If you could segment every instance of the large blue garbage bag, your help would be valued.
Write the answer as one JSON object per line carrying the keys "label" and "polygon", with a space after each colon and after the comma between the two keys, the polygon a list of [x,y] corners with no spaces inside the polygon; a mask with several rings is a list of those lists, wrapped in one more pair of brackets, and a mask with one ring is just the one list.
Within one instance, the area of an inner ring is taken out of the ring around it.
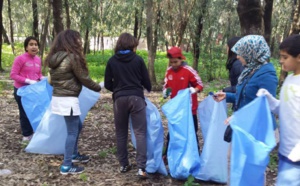
{"label": "large blue garbage bag", "polygon": [[[65,145],[65,141],[67,136],[67,131],[65,121],[63,116],[57,115],[51,113],[51,106],[48,106],[47,110],[38,126],[36,131],[33,136],[30,142],[24,151],[31,153],[48,154],[64,154]],[[95,92],[85,87],[83,87],[81,92],[79,96],[79,101],[81,113],[80,118],[83,123],[87,114],[90,109],[98,100],[100,96],[100,92]]]}
{"label": "large blue garbage bag", "polygon": [[234,113],[234,114],[230,122],[233,130],[232,142],[231,157],[230,182],[230,186],[264,186],[264,173],[269,161],[269,154],[276,144],[274,133],[273,123],[268,103],[265,96],[257,98],[238,111]]}
{"label": "large blue garbage bag", "polygon": [[[147,98],[145,98],[145,100],[147,105],[146,109],[147,125],[147,156],[146,171],[149,173],[155,173],[157,172],[163,175],[167,175],[168,174],[166,168],[162,159],[162,154],[164,142],[164,131],[161,120],[160,114],[156,106]],[[134,135],[134,133],[131,122],[130,123],[131,138],[134,146],[136,149],[136,139]]]}
{"label": "large blue garbage bag", "polygon": [[47,78],[46,78],[36,83],[31,85],[20,87],[17,92],[17,95],[21,96],[21,101],[25,112],[27,116],[34,131],[36,131],[37,127],[40,122],[50,103],[52,95],[52,86],[48,83]]}
{"label": "large blue garbage bag", "polygon": [[196,178],[201,180],[218,182],[221,183],[226,183],[228,176],[228,159],[227,157],[229,144],[223,140],[223,138],[226,127],[224,123],[227,117],[227,109],[225,100],[219,103],[213,100],[212,96],[208,96],[199,104],[198,109],[199,118],[200,124],[202,131],[202,135],[204,140],[204,144],[202,152],[200,158],[200,162],[201,166],[200,171]]}
{"label": "large blue garbage bag", "polygon": [[173,178],[180,179],[186,179],[189,175],[193,175],[194,177],[198,174],[200,167],[200,160],[194,127],[191,106],[191,97],[189,89],[184,89],[179,91],[177,95],[162,106],[162,110],[166,117],[167,116],[169,133],[170,137],[168,150],[167,154],[168,162],[170,173]]}

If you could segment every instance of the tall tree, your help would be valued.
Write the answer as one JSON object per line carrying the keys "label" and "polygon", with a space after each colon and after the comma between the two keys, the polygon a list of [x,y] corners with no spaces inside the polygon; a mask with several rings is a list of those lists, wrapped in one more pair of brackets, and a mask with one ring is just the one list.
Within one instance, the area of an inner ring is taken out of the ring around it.
{"label": "tall tree", "polygon": [[33,35],[35,38],[39,38],[38,27],[38,11],[37,0],[32,0],[32,4],[33,18]]}
{"label": "tall tree", "polygon": [[54,33],[55,31],[54,35],[56,35],[60,32],[64,30],[64,28],[62,20],[62,0],[52,0],[53,13],[53,17]]}
{"label": "tall tree", "polygon": [[[0,0],[0,22],[2,26],[3,24],[2,14],[3,4],[3,0]],[[2,51],[2,33],[3,27],[1,27],[0,30],[0,51]],[[3,72],[4,70],[2,66],[2,52],[0,52],[0,72]]]}
{"label": "tall tree", "polygon": [[[289,35],[298,34],[300,33],[300,4],[300,0],[294,0],[293,13],[292,18],[293,16],[292,22],[289,33]],[[286,71],[283,71],[282,68],[280,72],[279,83],[280,88],[283,83],[288,74]]]}
{"label": "tall tree", "polygon": [[272,31],[272,20],[273,4],[273,0],[265,0],[264,13],[264,18],[263,16],[264,24],[264,36],[268,44],[270,44],[271,37]]}
{"label": "tall tree", "polygon": [[70,17],[69,6],[68,0],[65,0],[64,3],[66,14],[66,25],[68,29],[70,29],[71,23]]}
{"label": "tall tree", "polygon": [[200,47],[201,35],[203,28],[203,24],[204,16],[206,11],[207,3],[208,5],[208,0],[198,1],[200,0],[198,0],[195,5],[197,11],[196,20],[197,20],[195,26],[196,24],[196,26],[194,30],[194,35],[192,36],[193,54],[193,67],[197,72],[198,70],[198,63],[200,56]]}
{"label": "tall tree", "polygon": [[257,34],[262,35],[264,34],[263,17],[263,11],[261,5],[261,0],[239,0],[238,3],[237,10],[239,17],[241,29],[241,35]]}
{"label": "tall tree", "polygon": [[2,35],[4,38],[3,37],[3,42],[7,44],[10,44],[9,38],[8,37],[7,32],[3,25],[3,22],[1,26],[2,28]]}
{"label": "tall tree", "polygon": [[146,9],[146,35],[147,39],[148,57],[148,69],[150,80],[153,85],[157,85],[156,79],[154,65],[156,54],[158,39],[157,35],[158,31],[158,26],[160,23],[160,14],[161,12],[159,4],[158,4],[156,9],[154,4],[155,4],[153,0],[146,0],[146,5],[145,3]]}
{"label": "tall tree", "polygon": [[8,15],[10,27],[10,38],[12,50],[13,54],[15,55],[14,40],[13,36],[14,34],[13,24],[11,12],[11,4],[10,0],[8,0]]}
{"label": "tall tree", "polygon": [[47,8],[47,12],[45,22],[43,25],[43,26],[40,42],[40,54],[42,60],[43,58],[44,51],[46,44],[46,39],[48,31],[50,21],[51,7],[51,0],[48,0],[47,4],[48,4]]}

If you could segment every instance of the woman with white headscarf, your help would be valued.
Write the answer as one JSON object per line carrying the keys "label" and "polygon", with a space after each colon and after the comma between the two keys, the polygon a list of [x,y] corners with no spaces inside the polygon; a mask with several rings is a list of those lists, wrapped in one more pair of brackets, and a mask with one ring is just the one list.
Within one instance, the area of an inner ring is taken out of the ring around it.
{"label": "woman with white headscarf", "polygon": [[[256,98],[256,94],[259,89],[263,88],[267,90],[275,97],[278,83],[278,79],[273,64],[269,63],[270,57],[270,50],[268,45],[263,36],[257,35],[247,35],[242,38],[233,46],[232,51],[237,54],[237,57],[245,67],[238,79],[238,83],[236,87],[236,93],[230,93],[220,92],[216,93],[214,99],[217,101],[221,101],[226,98],[226,102],[233,103],[235,111],[241,108]],[[275,121],[274,126],[275,128]]]}

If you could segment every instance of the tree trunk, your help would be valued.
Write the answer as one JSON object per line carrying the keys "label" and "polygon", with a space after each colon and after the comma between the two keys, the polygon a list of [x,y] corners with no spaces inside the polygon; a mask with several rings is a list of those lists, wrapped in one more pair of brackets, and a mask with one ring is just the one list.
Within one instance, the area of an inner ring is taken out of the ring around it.
{"label": "tree trunk", "polygon": [[64,3],[66,14],[66,23],[67,29],[70,29],[71,23],[69,9],[69,5],[68,0],[65,0]]}
{"label": "tree trunk", "polygon": [[3,37],[3,42],[7,44],[10,44],[9,38],[8,37],[7,32],[3,25],[3,22],[2,24],[2,34],[4,38]]}
{"label": "tree trunk", "polygon": [[240,22],[241,30],[241,35],[246,35],[253,34],[264,35],[263,18],[263,13],[261,5],[261,0],[239,0],[238,3],[237,10]]}
{"label": "tree trunk", "polygon": [[89,53],[90,52],[89,43],[90,45],[89,38],[89,28],[86,28],[84,39],[85,43],[84,41],[84,53],[85,55]]}
{"label": "tree trunk", "polygon": [[48,31],[50,21],[51,7],[51,0],[48,0],[48,4],[47,17],[46,17],[44,25],[43,30],[41,37],[40,44],[40,54],[42,60],[43,58],[44,51],[46,44],[46,39]]}
{"label": "tree trunk", "polygon": [[198,4],[197,8],[199,12],[199,14],[197,20],[195,31],[194,30],[195,34],[193,40],[193,67],[197,72],[198,70],[198,66],[200,55],[200,47],[201,35],[203,28],[203,18],[206,11],[206,7],[208,2],[209,1],[205,0],[204,1],[201,5],[199,2],[195,2]]}
{"label": "tree trunk", "polygon": [[33,31],[32,29],[33,33],[33,36],[38,39],[39,38],[38,27],[38,13],[37,0],[32,0],[32,4],[33,20]]}
{"label": "tree trunk", "polygon": [[137,7],[135,8],[135,12],[134,27],[134,32],[133,30],[134,34],[134,36],[136,39],[138,35],[139,25],[139,16],[138,18],[139,12]]}
{"label": "tree trunk", "polygon": [[[2,10],[3,8],[3,0],[0,0],[0,22],[2,26],[3,24]],[[0,32],[0,51],[2,51],[2,35],[3,27],[1,27]],[[4,70],[2,66],[2,52],[0,52],[0,72],[3,72]]]}
{"label": "tree trunk", "polygon": [[[293,10],[293,16],[292,14],[293,20],[293,22],[292,22],[290,30],[289,35],[298,34],[300,33],[300,25],[299,27],[300,19],[299,20],[300,12],[300,0],[298,0],[298,3],[297,0],[294,0],[294,6],[292,7],[296,8]],[[288,74],[288,72],[284,71],[281,69],[280,73],[279,82],[279,87],[281,87],[284,81]]]}
{"label": "tree trunk", "polygon": [[146,0],[146,35],[147,39],[148,57],[148,69],[150,80],[152,84],[157,84],[156,81],[154,66],[154,63],[156,55],[155,41],[153,27],[153,1],[151,0]]}
{"label": "tree trunk", "polygon": [[64,30],[64,28],[62,20],[62,0],[52,0],[51,3],[52,1],[53,13],[53,18],[54,30],[54,34],[55,36],[60,32]]}
{"label": "tree trunk", "polygon": [[10,27],[10,40],[13,54],[15,55],[14,40],[13,36],[14,32],[12,19],[11,14],[11,5],[10,0],[8,0],[8,12]]}
{"label": "tree trunk", "polygon": [[265,39],[270,46],[271,35],[272,33],[272,18],[273,4],[273,0],[265,0],[264,17],[263,16],[264,22],[264,29],[265,31],[264,35]]}

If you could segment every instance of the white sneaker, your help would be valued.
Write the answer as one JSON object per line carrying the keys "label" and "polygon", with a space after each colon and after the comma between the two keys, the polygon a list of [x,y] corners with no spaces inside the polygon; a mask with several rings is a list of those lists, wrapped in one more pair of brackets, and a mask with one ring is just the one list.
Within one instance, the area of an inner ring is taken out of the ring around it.
{"label": "white sneaker", "polygon": [[22,141],[23,142],[28,142],[32,139],[33,135],[33,134],[29,136],[23,136]]}

